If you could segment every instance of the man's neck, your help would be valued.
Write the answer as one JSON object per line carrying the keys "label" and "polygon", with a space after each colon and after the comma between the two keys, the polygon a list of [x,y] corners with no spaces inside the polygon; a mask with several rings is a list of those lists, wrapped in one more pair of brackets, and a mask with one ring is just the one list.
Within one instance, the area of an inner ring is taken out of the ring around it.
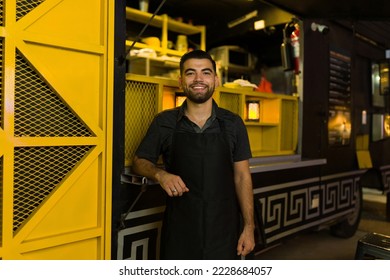
{"label": "man's neck", "polygon": [[185,114],[190,120],[196,124],[201,128],[203,127],[207,120],[212,114],[212,98],[204,103],[198,104],[199,103],[194,103],[188,100],[187,101],[187,107],[185,113]]}

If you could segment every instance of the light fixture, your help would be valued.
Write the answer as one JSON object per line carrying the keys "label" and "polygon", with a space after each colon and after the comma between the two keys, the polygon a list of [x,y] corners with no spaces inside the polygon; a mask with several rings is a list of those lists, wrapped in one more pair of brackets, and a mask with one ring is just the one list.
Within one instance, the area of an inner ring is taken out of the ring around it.
{"label": "light fixture", "polygon": [[259,21],[255,21],[254,24],[254,29],[257,30],[264,29],[265,27],[265,20],[257,20]]}
{"label": "light fixture", "polygon": [[362,110],[362,125],[366,125],[367,123],[367,111],[366,110]]}
{"label": "light fixture", "polygon": [[237,19],[232,21],[227,24],[228,28],[232,28],[248,20],[257,16],[258,15],[258,11],[256,10],[253,11]]}
{"label": "light fixture", "polygon": [[250,100],[246,102],[247,110],[247,121],[259,121],[260,119],[260,101],[258,100]]}
{"label": "light fixture", "polygon": [[386,137],[390,137],[390,115],[386,114],[384,120],[383,124],[384,136]]}

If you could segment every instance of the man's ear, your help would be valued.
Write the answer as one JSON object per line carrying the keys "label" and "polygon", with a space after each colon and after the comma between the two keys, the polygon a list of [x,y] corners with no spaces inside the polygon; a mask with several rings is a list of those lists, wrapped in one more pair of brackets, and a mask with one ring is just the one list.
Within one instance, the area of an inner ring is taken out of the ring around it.
{"label": "man's ear", "polygon": [[180,75],[178,78],[179,89],[180,88],[181,90],[182,86],[182,79]]}
{"label": "man's ear", "polygon": [[220,85],[220,81],[218,76],[216,74],[215,79],[215,87],[221,86]]}

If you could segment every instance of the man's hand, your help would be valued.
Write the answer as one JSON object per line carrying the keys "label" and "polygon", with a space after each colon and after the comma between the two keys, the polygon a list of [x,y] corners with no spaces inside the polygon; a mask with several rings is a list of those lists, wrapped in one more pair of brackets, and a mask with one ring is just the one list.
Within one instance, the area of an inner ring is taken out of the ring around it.
{"label": "man's hand", "polygon": [[182,196],[183,194],[184,193],[189,191],[185,184],[181,178],[182,177],[167,172],[163,170],[157,172],[155,176],[157,180],[168,195],[172,197],[178,196]]}
{"label": "man's hand", "polygon": [[255,246],[254,235],[254,229],[255,228],[247,226],[249,227],[244,227],[243,232],[242,232],[238,242],[237,251],[237,255],[245,256],[252,252]]}
{"label": "man's hand", "polygon": [[189,190],[183,181],[179,176],[169,173],[163,169],[159,168],[152,162],[148,160],[135,156],[133,162],[133,171],[137,174],[151,179],[159,183],[166,193],[171,197],[182,196],[184,192],[188,192]]}

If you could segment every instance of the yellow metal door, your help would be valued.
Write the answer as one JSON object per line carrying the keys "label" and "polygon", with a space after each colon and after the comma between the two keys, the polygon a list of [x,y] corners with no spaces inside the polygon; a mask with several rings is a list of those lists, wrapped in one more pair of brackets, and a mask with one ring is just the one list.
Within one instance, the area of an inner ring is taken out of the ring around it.
{"label": "yellow metal door", "polygon": [[113,23],[113,1],[102,0],[0,0],[0,87],[0,259],[103,259],[109,257],[111,193],[111,112],[112,93]]}

